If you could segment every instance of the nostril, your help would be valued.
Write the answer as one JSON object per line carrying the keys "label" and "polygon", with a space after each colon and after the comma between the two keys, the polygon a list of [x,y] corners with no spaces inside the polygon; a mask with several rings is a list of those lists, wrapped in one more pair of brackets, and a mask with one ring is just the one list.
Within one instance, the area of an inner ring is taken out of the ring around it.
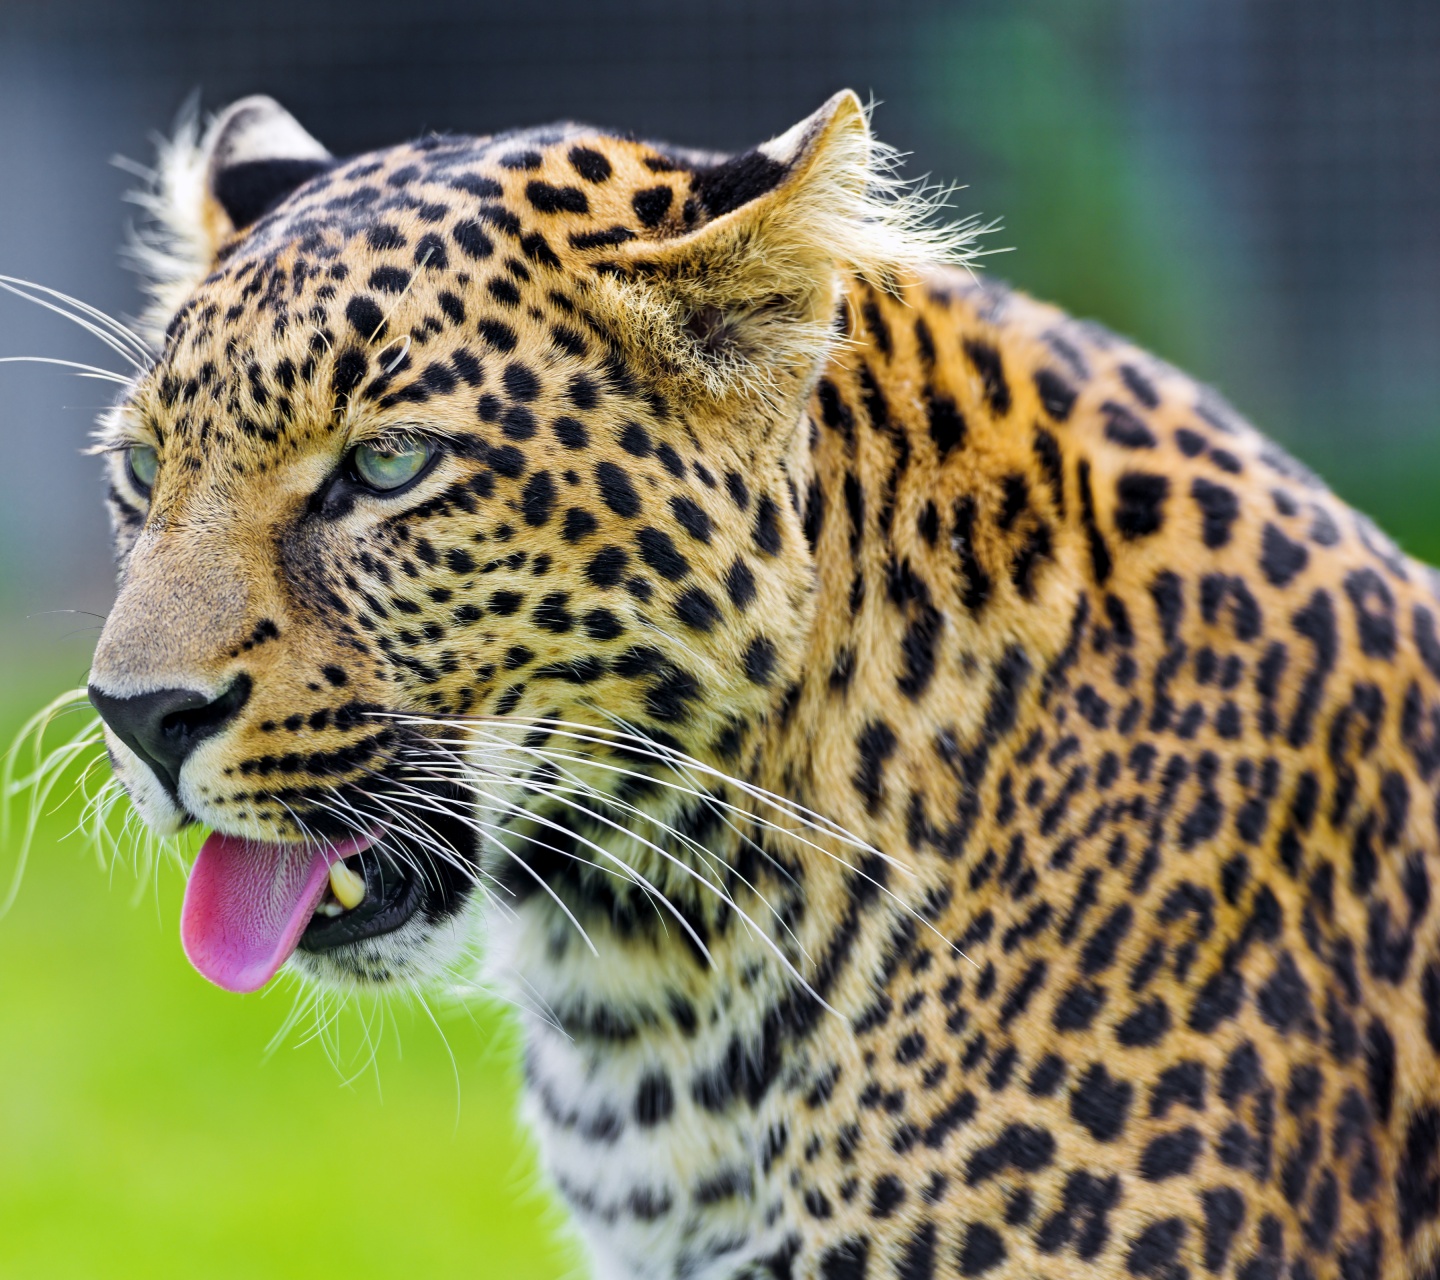
{"label": "nostril", "polygon": [[161,736],[179,745],[186,744],[186,752],[203,738],[216,731],[236,715],[248,699],[252,683],[249,676],[242,672],[219,697],[201,706],[183,707],[162,716],[159,723]]}
{"label": "nostril", "polygon": [[201,741],[219,731],[238,714],[249,698],[253,684],[248,674],[240,673],[219,697],[213,698],[193,690],[168,689],[127,697],[116,697],[91,686],[89,690],[90,701],[113,732],[143,760],[178,803],[179,773],[187,757]]}

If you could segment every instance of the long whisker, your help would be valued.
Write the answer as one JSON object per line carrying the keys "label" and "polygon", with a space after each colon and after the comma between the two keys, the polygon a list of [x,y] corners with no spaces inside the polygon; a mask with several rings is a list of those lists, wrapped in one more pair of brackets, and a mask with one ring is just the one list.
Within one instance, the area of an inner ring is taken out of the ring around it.
{"label": "long whisker", "polygon": [[[804,827],[876,856],[913,878],[915,871],[849,832],[838,823],[796,802],[734,777],[627,729],[608,729],[545,717],[508,716],[445,717],[395,716],[401,720],[443,727],[464,726],[477,738],[506,752],[522,749],[510,739],[476,732],[477,724],[501,725],[532,724],[574,741],[613,747],[618,740],[625,750],[657,760],[684,778],[693,770],[735,787],[749,797],[771,806]],[[562,758],[607,772],[646,778],[650,782],[706,800],[768,830],[772,830],[818,852],[866,880],[948,948],[967,960],[971,959],[937,929],[932,922],[874,876],[828,849],[748,808],[738,807],[702,788],[692,778],[693,790],[648,774],[639,774],[591,756],[570,755]],[[548,756],[554,749],[533,748]],[[457,747],[470,745],[463,739],[452,744]],[[748,841],[743,832],[736,832],[739,837]]]}
{"label": "long whisker", "polygon": [[[386,805],[392,826],[398,826],[404,834],[411,835],[428,855],[437,857],[468,875],[478,887],[484,887],[474,869],[435,841],[432,833],[409,815],[390,812]],[[326,805],[316,802],[318,806],[338,819],[358,835],[372,835],[375,826],[373,816],[362,814],[338,793],[332,793],[332,804]],[[386,850],[400,863],[417,874],[423,874],[423,869],[401,849],[385,845]],[[336,805],[343,806],[343,813]],[[372,796],[372,802],[380,798]]]}
{"label": "long whisker", "polygon": [[0,358],[0,363],[26,363],[45,364],[68,368],[79,371],[79,376],[111,382],[123,386],[131,386],[131,379],[115,372],[80,362],[50,357],[28,356],[8,356]]}
{"label": "long whisker", "polygon": [[[726,804],[732,811],[820,853],[869,883],[880,893],[905,912],[948,949],[973,964],[973,960],[920,913],[875,876],[856,866],[824,846],[817,844],[746,809]],[[849,842],[858,841],[847,830],[812,810],[739,779],[726,779],[745,793],[764,798],[811,829],[834,835]],[[912,877],[916,874],[909,868],[865,842],[858,842],[858,846]],[[685,765],[672,765],[685,777],[693,759],[658,744],[663,758],[679,759]],[[694,761],[695,765],[705,768],[702,762]]]}
{"label": "long whisker", "polygon": [[522,723],[548,728],[559,735],[598,745],[614,745],[613,740],[619,740],[636,751],[677,768],[681,767],[728,784],[752,798],[782,811],[809,826],[867,853],[881,858],[897,870],[913,875],[910,868],[849,831],[831,819],[795,801],[723,772],[695,758],[678,753],[628,729],[613,729],[549,717],[501,716],[486,715],[446,718],[384,713],[372,713],[408,722],[443,727],[481,723],[497,727]]}
{"label": "long whisker", "polygon": [[[655,900],[666,907],[692,939],[708,962],[713,962],[708,950],[693,928],[676,906],[640,873],[600,845],[579,833],[570,831],[554,821],[490,793],[475,790],[476,796],[505,811],[524,817],[542,826],[573,838],[585,845],[601,857],[621,867],[626,875],[645,887],[655,895]],[[542,877],[502,841],[501,848],[513,859],[531,873],[538,883],[544,883]],[[578,927],[578,923],[547,883],[545,889]],[[433,799],[430,793],[414,788],[428,799]],[[549,847],[536,840],[540,847]]]}
{"label": "long whisker", "polygon": [[21,278],[0,274],[0,283],[27,300],[38,302],[21,291],[29,289],[41,293],[65,303],[81,312],[85,316],[110,330],[116,337],[129,345],[142,361],[148,364],[153,363],[153,353],[149,345],[141,335],[121,321],[89,303],[54,288]]}
{"label": "long whisker", "polygon": [[[696,798],[719,812],[734,814],[754,823],[762,828],[787,837],[834,860],[847,869],[878,885],[878,881],[832,851],[754,811],[734,804],[691,780],[692,786],[686,786],[666,778],[634,770],[593,756],[559,752],[552,748],[538,748],[547,758],[583,764],[601,771],[625,777],[645,780],[665,789]],[[644,752],[684,777],[684,773],[671,757],[658,752]],[[516,745],[499,737],[485,736],[481,741],[508,750]],[[754,843],[726,817],[722,817],[728,827],[754,848]],[[828,835],[830,831],[819,824],[803,820],[801,825]],[[563,733],[556,736],[581,739],[583,735]],[[870,846],[861,843],[859,847],[870,850]]]}
{"label": "long whisker", "polygon": [[[561,802],[601,824],[621,832],[656,854],[713,894],[750,926],[766,946],[772,950],[794,977],[808,988],[808,983],[778,945],[723,888],[712,883],[682,859],[615,820],[599,814],[571,799],[561,796]],[[517,811],[533,821],[557,828],[584,842],[603,856],[618,862],[645,883],[650,884],[638,871],[609,851],[577,832],[567,831],[541,815],[472,786],[475,796],[511,811]],[[666,897],[664,901],[709,962],[713,964],[713,960],[692,926]],[[554,797],[554,793],[534,783],[528,783],[532,790]]]}
{"label": "long whisker", "polygon": [[[633,829],[582,804],[565,793],[565,789],[528,782],[525,787],[535,794],[544,795],[595,822],[626,836],[653,852],[707,889],[727,906],[759,936],[793,972],[793,967],[774,942],[722,886],[704,878],[693,868],[669,851],[642,836]],[[783,917],[756,887],[730,867],[726,866],[770,911],[783,926]],[[692,846],[707,867],[720,860],[691,842]],[[537,815],[531,810],[518,806],[511,806],[512,810],[522,813],[533,820]],[[585,792],[604,801],[609,800],[603,793]],[[638,876],[638,872],[622,862],[632,874]],[[650,815],[640,814],[642,818],[653,821]],[[492,799],[481,792],[476,793],[483,798]],[[801,946],[801,956],[806,954]]]}
{"label": "long whisker", "polygon": [[[695,798],[718,810],[742,816],[767,830],[786,835],[804,845],[833,857],[837,856],[768,818],[725,800],[713,791],[702,787],[691,778],[688,786],[663,777],[631,769],[594,756],[575,752],[561,752],[549,747],[538,748],[549,759],[570,761],[623,777],[646,780],[664,789]],[[655,753],[653,757],[674,770],[678,776],[685,777],[684,772],[667,757]],[[498,745],[510,745],[500,738],[486,737],[483,741]],[[726,818],[727,825],[748,841]],[[851,870],[856,869],[848,863],[843,863]],[[559,735],[573,737],[578,735]]]}
{"label": "long whisker", "polygon": [[[529,791],[549,796],[599,823],[628,836],[665,858],[674,861],[672,854],[640,836],[634,829],[578,803],[572,797],[578,794],[653,826],[692,852],[702,864],[713,869],[717,865],[734,875],[783,923],[782,917],[752,883],[721,859],[688,836],[659,817],[627,802],[623,802],[585,783],[568,770],[557,770],[572,783],[568,788],[527,778],[523,784]],[[431,765],[436,770],[431,779],[468,782],[465,766],[458,764],[448,767]],[[517,746],[515,750],[550,763],[548,756],[539,748]],[[738,906],[727,897],[727,904],[743,915]]]}
{"label": "long whisker", "polygon": [[93,321],[57,305],[42,298],[38,298],[9,282],[12,277],[0,276],[0,289],[69,320],[95,337],[118,354],[137,372],[146,372],[149,367],[149,354],[141,350],[142,360],[127,342]]}
{"label": "long whisker", "polygon": [[[474,818],[472,829],[498,847],[532,877],[535,881],[553,900],[580,935],[593,955],[598,958],[599,953],[593,941],[568,906],[537,871],[515,853],[498,838],[499,829]],[[539,846],[553,852],[559,853],[564,852],[537,840]],[[415,787],[417,793],[428,798],[428,794]],[[397,802],[401,802],[398,797],[391,797]],[[451,818],[459,815],[445,814]]]}
{"label": "long whisker", "polygon": [[412,984],[412,994],[438,1034],[450,1061],[456,1093],[455,1130],[458,1133],[461,1117],[461,1078],[457,1060],[447,1037],[419,986]]}

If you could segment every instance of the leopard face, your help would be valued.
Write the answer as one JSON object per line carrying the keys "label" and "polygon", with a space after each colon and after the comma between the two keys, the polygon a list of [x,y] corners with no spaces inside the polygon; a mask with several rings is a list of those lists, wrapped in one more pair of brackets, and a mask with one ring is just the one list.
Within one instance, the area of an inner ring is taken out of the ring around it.
{"label": "leopard face", "polygon": [[[352,854],[380,916],[307,928],[298,961],[313,974],[384,983],[432,972],[453,958],[479,887],[498,876],[512,832],[543,845],[576,785],[632,804],[645,790],[646,761],[631,759],[617,735],[642,725],[647,741],[728,768],[794,677],[810,615],[812,569],[786,472],[802,396],[830,339],[838,272],[791,228],[862,117],[842,98],[778,143],[734,160],[681,155],[572,126],[485,139],[436,137],[337,163],[270,102],[243,102],[214,125],[201,153],[207,271],[167,320],[158,358],[108,419],[105,438],[122,589],[95,657],[91,694],[109,722],[112,761],[147,823],[163,832],[192,821],[236,839],[281,844],[388,836],[387,865]],[[564,782],[533,751],[559,734],[580,748]],[[778,274],[756,256],[777,249],[794,260]]]}

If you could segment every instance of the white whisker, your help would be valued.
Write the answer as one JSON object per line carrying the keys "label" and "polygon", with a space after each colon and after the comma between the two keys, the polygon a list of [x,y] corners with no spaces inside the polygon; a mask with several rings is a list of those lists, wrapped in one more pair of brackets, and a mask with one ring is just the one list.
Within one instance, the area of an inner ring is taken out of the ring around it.
{"label": "white whisker", "polygon": [[[673,853],[618,822],[561,795],[560,801],[602,825],[618,831],[654,853],[715,896],[747,924],[792,975],[825,1004],[779,945],[731,896]],[[571,831],[535,812],[472,786],[477,798],[524,816],[531,821],[559,830],[582,842],[599,854],[623,867],[641,883],[659,894],[651,882],[617,855],[578,832]],[[713,957],[691,924],[666,896],[659,895],[663,903],[684,929],[709,963],[714,964]],[[534,791],[554,797],[552,792],[528,781],[528,786]],[[779,918],[772,905],[757,893],[757,897]]]}
{"label": "white whisker", "polygon": [[0,357],[0,363],[30,363],[52,365],[79,371],[79,376],[112,382],[122,386],[131,386],[131,379],[115,372],[80,362],[50,357],[27,356]]}
{"label": "white whisker", "polygon": [[153,353],[149,345],[139,333],[113,316],[87,302],[54,288],[21,278],[0,274],[0,283],[27,300],[37,302],[41,301],[27,296],[22,290],[33,290],[71,306],[88,318],[107,328],[117,338],[127,343],[141,360],[149,364],[153,358]]}
{"label": "white whisker", "polygon": [[[437,740],[458,749],[483,744],[503,754],[532,752],[545,759],[579,765],[622,776],[642,778],[658,786],[696,798],[722,812],[722,821],[738,838],[759,849],[773,865],[776,861],[723,814],[728,813],[819,853],[868,882],[950,950],[969,962],[970,958],[938,930],[933,923],[878,878],[824,846],[746,806],[736,805],[699,784],[692,772],[711,778],[768,807],[808,830],[874,856],[908,876],[916,875],[912,868],[857,837],[836,822],[803,805],[728,774],[680,752],[635,733],[628,727],[605,728],[547,717],[504,716],[440,717],[394,714],[393,719],[436,727],[462,727],[468,731],[466,738]],[[692,784],[688,787],[666,778],[628,769],[592,755],[575,752],[562,753],[548,747],[528,748],[496,733],[487,733],[479,726],[510,727],[520,724],[533,725],[572,742],[606,747],[657,761]],[[604,796],[606,803],[614,805],[613,797]],[[625,723],[612,716],[618,726]]]}
{"label": "white whisker", "polygon": [[[0,274],[0,289],[69,320],[85,330],[116,352],[137,372],[147,372],[150,365],[149,352],[142,346],[136,351],[131,341],[134,335],[122,336],[107,329],[111,319],[105,315],[105,325],[98,324],[93,320],[26,292],[27,287],[64,298],[75,306],[87,306],[56,291]],[[19,288],[16,284],[24,284],[26,288]]]}

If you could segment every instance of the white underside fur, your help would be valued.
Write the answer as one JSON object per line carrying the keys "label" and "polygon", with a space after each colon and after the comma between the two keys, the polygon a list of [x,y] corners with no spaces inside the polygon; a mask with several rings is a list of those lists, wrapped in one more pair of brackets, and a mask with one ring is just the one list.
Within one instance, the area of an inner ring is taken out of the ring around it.
{"label": "white underside fur", "polygon": [[[687,1039],[670,1029],[643,1029],[631,1040],[600,1045],[572,1039],[546,1016],[545,1008],[604,1005],[624,1012],[676,985],[676,957],[671,947],[645,948],[592,932],[599,958],[576,940],[557,958],[552,942],[558,930],[574,929],[546,899],[537,896],[512,913],[490,912],[486,924],[489,980],[522,1010],[527,1072],[524,1112],[535,1133],[545,1168],[571,1207],[574,1224],[591,1253],[596,1280],[671,1280],[679,1274],[699,1280],[726,1280],[746,1274],[746,1262],[777,1252],[787,1232],[784,1214],[765,1226],[766,1208],[778,1205],[779,1189],[768,1184],[761,1164],[764,1134],[778,1114],[780,1089],[758,1114],[741,1105],[717,1116],[702,1109],[689,1094],[695,1072],[722,1060],[732,1035],[758,1025],[764,1010],[784,987],[784,975],[774,971],[746,990],[722,981],[707,982],[703,1001],[692,992],[700,1027]],[[661,1069],[674,1088],[674,1113],[665,1121],[647,1129],[634,1121],[634,1100],[642,1077]],[[748,1178],[754,1191],[707,1205],[696,1203],[695,1189],[724,1169]],[[672,1202],[670,1211],[647,1223],[632,1210],[636,1196]],[[612,1141],[595,1137],[609,1115],[624,1122]],[[724,1241],[744,1239],[744,1247],[727,1253]]]}

